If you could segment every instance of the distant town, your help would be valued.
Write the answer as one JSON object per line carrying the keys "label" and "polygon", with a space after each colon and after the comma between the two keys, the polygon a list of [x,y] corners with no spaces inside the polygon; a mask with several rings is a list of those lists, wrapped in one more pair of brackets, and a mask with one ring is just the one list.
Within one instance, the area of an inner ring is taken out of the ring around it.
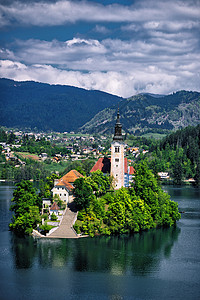
{"label": "distant town", "polygon": [[[73,132],[55,133],[35,133],[31,131],[25,131],[5,130],[6,136],[12,135],[13,139],[10,140],[14,143],[4,142],[0,142],[1,148],[1,154],[5,156],[7,162],[12,162],[16,168],[26,164],[26,160],[29,159],[41,162],[49,162],[60,164],[58,163],[69,161],[76,161],[88,159],[93,159],[97,160],[99,157],[103,157],[105,155],[110,156],[111,149],[110,144],[111,140],[111,136],[102,135],[98,135],[94,136],[85,134],[76,134]],[[52,155],[47,154],[49,153],[39,151],[41,153],[31,153],[27,151],[24,151],[24,136],[27,140],[40,141],[44,140],[52,145],[57,145],[59,152]],[[128,158],[130,166],[134,161],[141,154],[145,154],[149,151],[136,146],[129,147],[131,146],[125,142],[125,149],[124,147],[125,154]],[[64,147],[66,151],[62,152]]]}

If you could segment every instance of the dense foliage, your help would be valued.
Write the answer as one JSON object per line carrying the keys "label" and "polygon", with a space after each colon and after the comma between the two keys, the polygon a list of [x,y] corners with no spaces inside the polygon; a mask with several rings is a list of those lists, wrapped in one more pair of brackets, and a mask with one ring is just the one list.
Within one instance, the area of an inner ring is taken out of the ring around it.
{"label": "dense foliage", "polygon": [[84,209],[86,210],[89,206],[92,200],[93,200],[98,196],[104,195],[108,189],[109,189],[111,184],[110,179],[108,176],[104,176],[102,172],[99,170],[91,173],[91,176],[78,178],[74,183],[74,188],[75,186],[74,192],[74,196],[75,196],[74,200],[76,204],[78,209]]}
{"label": "dense foliage", "polygon": [[[85,184],[85,188],[80,188],[79,184],[75,186],[76,201],[81,209],[79,212],[78,219],[74,226],[75,230],[79,233],[89,234],[90,236],[94,236],[96,234],[104,234],[108,235],[113,234],[127,234],[141,231],[160,226],[173,226],[180,217],[177,204],[169,199],[171,198],[162,190],[153,174],[147,166],[146,162],[144,161],[136,165],[136,171],[132,187],[128,189],[122,188],[116,191],[112,191],[106,192],[107,188],[101,193],[101,197],[95,196],[95,190],[88,178],[83,178],[78,181]],[[85,191],[87,198],[86,202],[83,201]],[[105,177],[109,181],[108,177],[98,174]]]}
{"label": "dense foliage", "polygon": [[148,159],[149,165],[156,175],[160,171],[169,172],[175,184],[181,184],[184,179],[193,178],[196,180],[196,184],[199,185],[200,183],[200,125],[195,126],[197,127],[192,127],[190,126],[183,129],[177,131],[167,136],[162,140],[151,146],[150,152],[148,155]]}
{"label": "dense foliage", "polygon": [[13,197],[11,201],[14,203],[11,205],[10,210],[14,212],[13,218],[12,219],[12,223],[9,224],[10,229],[14,231],[17,235],[21,235],[28,234],[32,233],[33,229],[37,228],[37,224],[41,221],[41,219],[39,211],[41,207],[42,203],[41,200],[36,193],[36,189],[34,188],[33,187],[32,183],[28,181],[21,181],[20,183],[16,184],[17,187],[13,194]]}
{"label": "dense foliage", "polygon": [[[46,232],[52,228],[52,226],[47,224],[41,225],[41,214],[40,214],[42,206],[42,199],[46,198],[50,200],[52,199],[52,194],[51,190],[54,185],[54,179],[58,178],[57,174],[52,174],[44,180],[40,181],[39,189],[39,193],[37,193],[35,188],[33,187],[33,183],[29,181],[23,180],[16,184],[16,188],[13,194],[12,203],[10,209],[14,214],[12,218],[12,222],[9,225],[10,229],[16,233],[16,234],[21,236],[32,233],[33,229],[36,229],[39,224],[41,229]],[[60,205],[60,199],[53,199]],[[52,220],[57,220],[57,217],[53,215]],[[43,215],[43,218],[48,217],[48,216]]]}
{"label": "dense foliage", "polygon": [[51,173],[45,168],[45,164],[43,163],[31,160],[26,160],[26,165],[24,165],[16,167],[16,162],[8,161],[1,164],[0,165],[0,179],[13,180],[13,181],[30,180],[35,180],[33,181],[41,180],[45,180],[45,178]]}
{"label": "dense foliage", "polygon": [[100,91],[90,91],[70,86],[52,85],[35,82],[18,82],[6,79],[0,79],[1,101],[0,105],[1,117],[1,125],[9,127],[28,128],[41,130],[45,131],[52,130],[60,132],[76,130],[92,118],[95,114],[103,109],[119,102],[122,98]]}
{"label": "dense foliage", "polygon": [[62,175],[66,174],[67,173],[71,170],[74,169],[81,173],[81,174],[85,176],[90,174],[90,171],[94,165],[96,160],[94,159],[84,159],[82,160],[68,161],[67,163],[67,167],[65,169],[62,173]]}

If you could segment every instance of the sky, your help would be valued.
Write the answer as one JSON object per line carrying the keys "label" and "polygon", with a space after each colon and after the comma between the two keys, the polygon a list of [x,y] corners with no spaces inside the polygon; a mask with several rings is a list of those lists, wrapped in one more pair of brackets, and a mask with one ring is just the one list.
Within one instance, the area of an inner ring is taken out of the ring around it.
{"label": "sky", "polygon": [[123,97],[130,97],[139,93],[168,94],[180,90],[200,91],[200,0],[120,0],[116,1],[106,0],[81,1],[51,0],[17,0],[0,0],[0,78],[7,78],[19,81],[31,80],[51,84],[69,85],[87,89],[99,90]]}

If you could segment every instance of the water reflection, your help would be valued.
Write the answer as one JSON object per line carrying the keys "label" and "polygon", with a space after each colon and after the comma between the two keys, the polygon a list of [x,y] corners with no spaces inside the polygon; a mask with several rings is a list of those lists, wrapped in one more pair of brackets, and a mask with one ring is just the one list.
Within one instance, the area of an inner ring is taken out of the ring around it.
{"label": "water reflection", "polygon": [[34,239],[30,237],[28,238],[20,238],[15,235],[16,234],[11,233],[11,242],[13,254],[14,254],[13,257],[15,267],[20,269],[23,268],[31,268],[33,264],[33,260],[37,252],[37,243],[35,243]]}
{"label": "water reflection", "polygon": [[152,230],[129,237],[104,237],[76,239],[34,239],[30,237],[22,239],[12,235],[12,247],[15,267],[20,269],[23,268],[31,268],[38,264],[43,268],[57,268],[65,266],[70,270],[81,272],[107,272],[115,275],[132,274],[143,276],[148,274],[158,269],[160,262],[164,257],[169,259],[171,250],[180,233],[180,228],[174,227],[173,228]]}

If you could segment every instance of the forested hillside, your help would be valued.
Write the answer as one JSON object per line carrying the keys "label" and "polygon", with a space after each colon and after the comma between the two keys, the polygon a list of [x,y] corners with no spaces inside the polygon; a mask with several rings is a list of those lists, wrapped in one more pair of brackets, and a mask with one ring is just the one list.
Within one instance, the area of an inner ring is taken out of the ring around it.
{"label": "forested hillside", "polygon": [[[190,125],[195,126],[200,123],[200,93],[196,92],[180,91],[167,96],[147,94],[142,94],[134,96],[119,103],[120,118],[124,131],[129,133],[140,134],[148,132],[168,132],[172,130],[176,130]],[[114,127],[117,111],[117,105],[105,109],[99,113],[91,120],[81,128],[83,132],[88,132],[95,133],[93,132],[111,133]]]}
{"label": "forested hillside", "polygon": [[52,130],[59,132],[76,130],[87,122],[97,113],[101,110],[117,103],[121,100],[121,98],[101,91],[90,91],[70,86],[52,85],[35,82],[18,82],[6,79],[0,79],[0,105],[1,125],[8,127],[28,128],[41,130],[45,131]]}
{"label": "forested hillside", "polygon": [[153,146],[148,155],[149,164],[152,170],[153,169],[155,174],[162,171],[171,173],[170,175],[173,179],[174,183],[181,184],[184,179],[194,178],[196,180],[196,184],[200,186],[200,124],[195,127],[190,126],[181,130],[179,130],[165,137],[164,139]]}

